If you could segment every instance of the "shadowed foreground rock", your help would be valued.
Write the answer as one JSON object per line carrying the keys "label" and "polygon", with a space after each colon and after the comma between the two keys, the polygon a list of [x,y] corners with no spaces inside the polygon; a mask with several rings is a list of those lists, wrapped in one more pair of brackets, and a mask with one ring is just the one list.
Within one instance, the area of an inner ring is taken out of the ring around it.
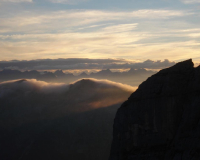
{"label": "shadowed foreground rock", "polygon": [[200,66],[194,69],[192,60],[188,60],[183,62],[178,63],[172,67],[162,70],[149,78],[139,86],[138,90],[131,95],[127,101],[123,103],[121,107],[119,108],[115,118],[113,132],[113,139],[110,156],[110,160],[143,160],[147,159],[158,160],[187,160],[191,159],[193,160],[200,159]]}

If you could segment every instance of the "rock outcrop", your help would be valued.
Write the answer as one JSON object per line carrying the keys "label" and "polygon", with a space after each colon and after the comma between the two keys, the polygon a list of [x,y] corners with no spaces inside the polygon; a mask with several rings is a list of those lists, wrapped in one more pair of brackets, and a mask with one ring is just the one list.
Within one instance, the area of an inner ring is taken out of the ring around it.
{"label": "rock outcrop", "polygon": [[118,110],[115,119],[113,129],[113,139],[110,156],[110,160],[165,160],[187,160],[191,159],[193,160],[200,159],[200,66],[195,68],[191,59],[186,61],[178,63],[172,67],[162,70],[149,78],[144,82],[140,86]]}

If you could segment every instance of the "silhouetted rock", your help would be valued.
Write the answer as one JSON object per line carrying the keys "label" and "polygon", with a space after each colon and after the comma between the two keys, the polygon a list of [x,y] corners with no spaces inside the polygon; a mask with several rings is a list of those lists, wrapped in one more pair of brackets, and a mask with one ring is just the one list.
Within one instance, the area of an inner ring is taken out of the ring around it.
{"label": "silhouetted rock", "polygon": [[178,63],[170,68],[164,69],[149,78],[144,82],[140,86],[118,110],[115,119],[113,129],[113,139],[110,156],[110,160],[144,160],[148,159],[155,160],[173,160],[186,159],[184,160],[193,159],[200,159],[200,103],[200,67],[195,68],[194,69],[192,59]]}

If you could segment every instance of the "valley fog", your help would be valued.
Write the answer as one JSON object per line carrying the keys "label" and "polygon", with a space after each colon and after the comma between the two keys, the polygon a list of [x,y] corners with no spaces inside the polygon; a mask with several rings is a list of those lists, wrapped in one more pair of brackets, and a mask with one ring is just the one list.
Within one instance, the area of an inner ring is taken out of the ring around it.
{"label": "valley fog", "polygon": [[47,159],[67,159],[80,160],[78,159],[92,160],[96,159],[98,160],[107,159],[109,156],[112,134],[112,127],[115,114],[121,103],[125,101],[135,89],[134,87],[106,80],[86,79],[80,79],[70,84],[60,83],[48,83],[43,81],[39,81],[35,79],[21,79],[17,80],[13,80],[0,83],[0,129],[1,133],[0,140],[2,142],[0,145],[1,153],[0,158],[9,160],[20,159],[24,160]]}

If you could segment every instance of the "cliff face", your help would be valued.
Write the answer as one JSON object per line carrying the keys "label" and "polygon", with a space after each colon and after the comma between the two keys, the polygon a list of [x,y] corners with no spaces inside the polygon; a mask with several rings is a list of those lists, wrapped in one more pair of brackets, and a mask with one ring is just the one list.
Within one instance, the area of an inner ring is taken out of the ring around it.
{"label": "cliff face", "polygon": [[149,78],[139,86],[138,90],[133,93],[126,102],[124,102],[117,112],[114,123],[113,130],[113,139],[110,156],[110,160],[137,160],[150,159],[154,160],[159,159],[164,159],[168,160],[175,159],[179,160],[180,159],[186,160],[191,159],[200,159],[200,66],[194,69],[192,60],[188,60],[183,62],[178,63],[172,67],[162,70]]}

